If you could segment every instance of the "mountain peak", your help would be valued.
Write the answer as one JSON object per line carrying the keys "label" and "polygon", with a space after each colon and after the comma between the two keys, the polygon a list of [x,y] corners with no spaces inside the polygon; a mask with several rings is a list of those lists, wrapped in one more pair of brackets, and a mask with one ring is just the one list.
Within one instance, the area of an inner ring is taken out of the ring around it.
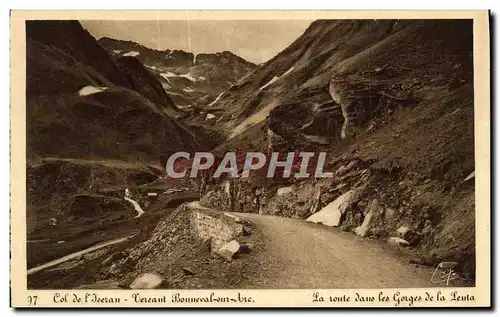
{"label": "mountain peak", "polygon": [[[133,54],[128,56],[149,55],[158,55],[154,58],[161,58],[161,54],[165,58],[174,61],[184,60],[185,64],[190,66],[193,64],[199,64],[215,62],[226,62],[230,60],[235,62],[244,63],[249,67],[256,66],[254,63],[248,61],[232,52],[226,50],[224,51],[212,53],[200,53],[196,54],[178,49],[167,49],[161,50],[150,48],[136,42],[128,40],[122,40],[105,37],[101,37],[98,41],[102,46],[113,53],[122,55],[128,53]],[[130,53],[132,52],[138,52],[136,53]]]}

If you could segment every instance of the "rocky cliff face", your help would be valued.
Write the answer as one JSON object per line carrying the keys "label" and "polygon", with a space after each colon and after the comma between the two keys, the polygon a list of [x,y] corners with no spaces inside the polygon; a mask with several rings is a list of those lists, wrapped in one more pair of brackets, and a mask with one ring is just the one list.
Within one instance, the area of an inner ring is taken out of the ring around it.
{"label": "rocky cliff face", "polygon": [[[229,138],[217,148],[215,152],[320,150],[329,152],[328,169],[336,173],[333,178],[325,181],[295,180],[288,183],[242,181],[232,180],[234,190],[227,191],[218,183],[208,190],[203,202],[213,207],[240,206],[240,211],[255,212],[305,218],[321,210],[340,196],[351,191],[358,193],[340,210],[338,226],[360,235],[387,238],[399,236],[398,229],[405,226],[411,234],[407,237],[411,246],[422,252],[424,258],[459,261],[464,272],[474,275],[474,181],[466,177],[474,171],[474,124],[472,50],[472,21],[464,20],[336,20],[314,22],[297,40],[275,57],[240,80],[219,98],[216,105],[226,110],[221,121]],[[280,187],[291,188],[286,195],[277,194]]]}

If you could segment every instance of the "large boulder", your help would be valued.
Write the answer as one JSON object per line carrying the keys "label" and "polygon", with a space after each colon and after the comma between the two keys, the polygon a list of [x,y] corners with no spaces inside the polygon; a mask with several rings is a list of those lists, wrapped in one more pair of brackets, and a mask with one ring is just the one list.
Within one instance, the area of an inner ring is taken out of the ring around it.
{"label": "large boulder", "polygon": [[371,203],[363,220],[363,223],[354,230],[354,233],[362,237],[364,237],[368,235],[372,226],[372,223],[375,217],[379,216],[382,212],[383,208],[379,203],[377,199],[373,199]]}
{"label": "large boulder", "polygon": [[395,246],[402,246],[406,247],[410,245],[409,242],[401,238],[397,237],[391,237],[388,239],[388,243]]}
{"label": "large boulder", "polygon": [[319,223],[328,226],[339,226],[342,215],[346,210],[348,206],[352,203],[352,199],[355,195],[355,190],[350,190],[333,201],[326,206],[318,212],[309,217],[306,221],[310,222]]}
{"label": "large boulder", "polygon": [[282,187],[277,190],[277,196],[280,196],[288,194],[292,192],[293,191],[293,187],[291,186],[287,186],[289,187]]}
{"label": "large boulder", "polygon": [[369,231],[367,227],[361,226],[359,226],[354,229],[354,233],[359,236],[363,237],[367,236],[367,235]]}
{"label": "large boulder", "polygon": [[226,260],[231,261],[235,255],[240,249],[240,244],[235,240],[233,240],[225,244],[219,249],[215,252],[225,258]]}
{"label": "large boulder", "polygon": [[418,244],[420,242],[421,238],[421,234],[418,233],[406,226],[402,226],[398,228],[397,232],[397,236],[407,241],[408,241],[409,244],[413,246]]}
{"label": "large boulder", "polygon": [[397,233],[398,237],[405,239],[406,235],[407,236],[411,229],[405,226],[402,226],[397,229]]}
{"label": "large boulder", "polygon": [[144,273],[140,275],[130,284],[130,289],[154,289],[160,287],[163,283],[164,279],[160,276],[156,274],[148,273]]}

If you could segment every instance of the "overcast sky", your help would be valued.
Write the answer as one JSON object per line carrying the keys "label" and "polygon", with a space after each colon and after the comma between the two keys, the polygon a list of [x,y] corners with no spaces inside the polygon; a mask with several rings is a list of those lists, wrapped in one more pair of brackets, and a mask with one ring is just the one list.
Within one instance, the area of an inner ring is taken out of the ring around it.
{"label": "overcast sky", "polygon": [[168,49],[178,49],[195,53],[213,53],[228,50],[250,61],[258,64],[269,60],[299,37],[310,24],[312,20],[219,20],[215,21],[199,20],[191,20],[189,24],[187,20],[155,21],[106,21],[81,21],[82,25],[96,38],[107,37],[124,40],[130,40],[151,48],[163,50]]}

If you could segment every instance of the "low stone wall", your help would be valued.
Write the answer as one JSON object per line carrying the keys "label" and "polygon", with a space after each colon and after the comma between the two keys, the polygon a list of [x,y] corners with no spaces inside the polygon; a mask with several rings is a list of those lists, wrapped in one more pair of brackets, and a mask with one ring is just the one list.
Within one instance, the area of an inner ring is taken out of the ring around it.
{"label": "low stone wall", "polygon": [[236,217],[232,217],[224,214],[206,209],[190,209],[190,224],[192,229],[201,240],[211,240],[211,248],[213,251],[218,249],[226,243],[234,239],[239,236],[242,236],[244,232],[244,225],[240,223]]}

